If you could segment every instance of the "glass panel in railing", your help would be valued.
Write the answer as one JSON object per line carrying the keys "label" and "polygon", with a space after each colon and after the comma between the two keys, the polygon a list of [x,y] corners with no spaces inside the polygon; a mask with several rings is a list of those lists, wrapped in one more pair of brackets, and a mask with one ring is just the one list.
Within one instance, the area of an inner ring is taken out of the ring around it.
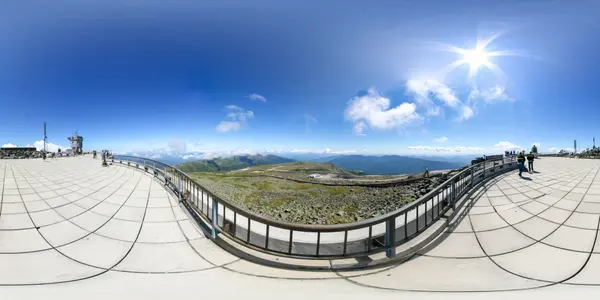
{"label": "glass panel in railing", "polygon": [[[441,213],[441,209],[439,205],[439,193],[436,193],[431,199],[431,213],[432,218],[437,218],[437,216]],[[429,205],[428,206],[429,208]]]}
{"label": "glass panel in railing", "polygon": [[235,233],[234,237],[245,242],[247,242],[249,238],[249,233],[248,228],[251,228],[251,225],[249,219],[245,216],[239,213],[236,213],[234,217],[235,229]]}
{"label": "glass panel in railing", "polygon": [[415,234],[417,233],[417,220],[416,216],[417,216],[416,208],[414,208],[407,212],[406,213],[406,223],[405,234],[405,238],[409,238]]}
{"label": "glass panel in railing", "polygon": [[341,256],[344,254],[344,250],[345,232],[341,231],[342,232],[333,232],[321,233],[320,238],[319,252],[319,256]]}
{"label": "glass panel in railing", "polygon": [[[406,239],[407,237],[407,233],[406,235],[407,229],[408,219],[407,215],[404,213],[395,217],[395,221],[396,231],[395,236],[396,242],[402,241]],[[384,245],[385,223],[386,222],[382,223],[384,229],[382,234],[378,236],[378,243],[382,248]]]}
{"label": "glass panel in railing", "polygon": [[203,190],[201,190],[200,193],[200,197],[199,208],[203,214],[204,214],[210,217],[209,210],[209,204],[211,201],[211,199],[209,195]]}
{"label": "glass panel in railing", "polygon": [[196,184],[192,183],[190,187],[190,197],[189,201],[196,209],[198,205],[197,202],[198,199],[197,194],[198,189]]}
{"label": "glass panel in railing", "polygon": [[423,201],[423,202],[419,204],[416,210],[418,211],[418,229],[420,230],[426,226],[425,218],[426,212],[426,210],[430,208],[425,206],[426,201]]}
{"label": "glass panel in railing", "polygon": [[260,222],[252,220],[250,220],[250,236],[249,243],[253,245],[258,247],[263,248],[266,246],[266,236],[268,232],[269,229],[270,232],[270,227],[268,230],[266,225]]}
{"label": "glass panel in railing", "polygon": [[[367,252],[368,248],[369,238],[370,234],[369,230],[370,226],[365,227],[347,231],[347,236],[346,254],[354,254]],[[371,234],[372,236],[372,231]]]}
{"label": "glass panel in railing", "polygon": [[237,222],[237,214],[231,209],[225,206],[221,205],[219,206],[223,208],[224,212],[222,229],[228,232],[229,234],[233,235],[234,231],[234,220],[236,224]]}
{"label": "glass panel in railing", "polygon": [[[217,202],[216,202],[217,216],[218,214],[217,225],[218,227],[223,228],[223,227],[225,223],[224,217],[225,209],[223,205],[221,203]],[[214,206],[215,202],[216,201],[211,201]]]}
{"label": "glass panel in railing", "polygon": [[290,249],[290,230],[277,227],[273,226],[269,226],[269,234],[268,249],[272,251],[283,253],[288,253]]}
{"label": "glass panel in railing", "polygon": [[437,211],[437,207],[435,205],[435,197],[433,197],[427,201],[426,204],[427,210],[425,214],[426,216],[426,224],[428,224],[432,223],[435,219],[436,215],[435,212]]}
{"label": "glass panel in railing", "polygon": [[317,256],[317,249],[318,233],[316,232],[297,231],[293,231],[292,238],[292,255],[311,256]]}

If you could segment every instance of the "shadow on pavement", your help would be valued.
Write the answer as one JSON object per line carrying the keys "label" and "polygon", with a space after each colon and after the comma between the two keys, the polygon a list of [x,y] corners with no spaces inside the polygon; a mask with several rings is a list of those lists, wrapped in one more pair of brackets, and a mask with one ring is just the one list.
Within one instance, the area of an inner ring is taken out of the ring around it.
{"label": "shadow on pavement", "polygon": [[408,260],[416,259],[417,257],[425,255],[436,247],[449,237],[454,231],[460,223],[464,221],[469,222],[468,215],[472,207],[479,201],[481,197],[485,195],[488,189],[493,185],[501,180],[509,174],[502,174],[490,180],[483,185],[476,188],[466,195],[465,194],[466,199],[457,208],[457,213],[447,222],[449,222],[445,230],[429,244],[417,251],[416,255],[415,255]]}
{"label": "shadow on pavement", "polygon": [[521,176],[520,178],[524,180],[532,181],[533,180],[529,177]]}

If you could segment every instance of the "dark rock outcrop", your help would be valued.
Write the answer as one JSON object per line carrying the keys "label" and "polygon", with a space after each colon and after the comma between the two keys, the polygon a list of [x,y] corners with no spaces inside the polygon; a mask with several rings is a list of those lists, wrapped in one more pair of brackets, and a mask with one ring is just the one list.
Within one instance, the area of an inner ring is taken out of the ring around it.
{"label": "dark rock outcrop", "polygon": [[6,148],[0,148],[0,159],[21,159],[38,158],[42,158],[42,152],[37,151],[35,147],[8,147]]}

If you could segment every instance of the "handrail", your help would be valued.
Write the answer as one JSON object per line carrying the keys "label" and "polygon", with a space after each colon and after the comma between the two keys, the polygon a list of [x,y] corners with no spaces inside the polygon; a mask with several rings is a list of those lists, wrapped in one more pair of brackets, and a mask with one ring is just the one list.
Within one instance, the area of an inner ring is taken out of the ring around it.
{"label": "handrail", "polygon": [[[184,172],[173,166],[151,159],[122,155],[113,155],[112,161],[135,163],[138,169],[141,163],[147,173],[150,168],[154,169],[154,175],[176,194],[188,209],[195,214],[204,227],[211,231],[213,239],[219,234],[225,234],[233,240],[261,251],[282,255],[321,258],[362,256],[384,251],[390,256],[394,255],[393,250],[395,246],[407,241],[436,221],[450,209],[468,190],[487,177],[506,167],[510,169],[515,168],[514,157],[482,162],[468,167],[453,176],[415,201],[399,209],[380,216],[351,223],[330,225],[317,225],[290,223],[277,220],[248,211],[229,201],[220,198],[200,185]],[[344,236],[333,237],[336,233]]]}

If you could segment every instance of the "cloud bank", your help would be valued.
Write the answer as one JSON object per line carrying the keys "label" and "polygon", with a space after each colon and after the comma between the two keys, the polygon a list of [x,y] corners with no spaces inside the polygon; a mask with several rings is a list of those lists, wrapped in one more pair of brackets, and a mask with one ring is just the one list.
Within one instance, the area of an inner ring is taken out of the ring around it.
{"label": "cloud bank", "polygon": [[259,101],[264,103],[268,101],[267,100],[265,97],[255,93],[254,93],[247,96],[250,100]]}
{"label": "cloud bank", "polygon": [[507,101],[515,101],[507,93],[505,88],[497,85],[486,89],[471,87],[465,95],[469,95],[464,101],[460,101],[456,91],[444,83],[433,78],[421,77],[407,80],[405,87],[406,94],[410,99],[392,108],[390,98],[384,96],[374,87],[370,88],[366,94],[356,96],[349,100],[344,113],[345,118],[353,122],[353,131],[357,136],[366,135],[366,130],[380,130],[403,129],[410,125],[420,124],[424,119],[441,116],[445,109],[450,110],[455,116],[454,121],[468,121],[478,113],[476,107],[478,102],[493,103]]}
{"label": "cloud bank", "polygon": [[216,128],[216,131],[222,133],[239,131],[241,128],[247,124],[247,120],[254,118],[254,114],[253,111],[248,111],[240,107],[233,105],[229,105],[224,108],[227,110],[227,117],[231,121],[221,121]]}
{"label": "cloud bank", "polygon": [[416,105],[411,103],[403,103],[390,109],[390,99],[381,95],[375,88],[370,88],[366,94],[361,96],[357,96],[353,98],[348,102],[348,106],[344,112],[344,117],[354,123],[354,133],[357,135],[365,135],[365,129],[378,130],[401,129],[407,126],[413,124],[421,120],[420,116],[416,111]]}
{"label": "cloud bank", "polygon": [[[47,144],[46,142],[46,147],[49,152],[58,152],[58,149],[65,150],[69,148],[70,147],[55,144],[50,142],[48,142]],[[44,141],[42,140],[38,140],[40,141],[35,141],[33,144],[29,144],[24,147],[34,147],[39,151],[43,150],[44,146]],[[20,146],[11,143],[7,143],[2,145],[2,148],[11,148],[18,147]]]}

